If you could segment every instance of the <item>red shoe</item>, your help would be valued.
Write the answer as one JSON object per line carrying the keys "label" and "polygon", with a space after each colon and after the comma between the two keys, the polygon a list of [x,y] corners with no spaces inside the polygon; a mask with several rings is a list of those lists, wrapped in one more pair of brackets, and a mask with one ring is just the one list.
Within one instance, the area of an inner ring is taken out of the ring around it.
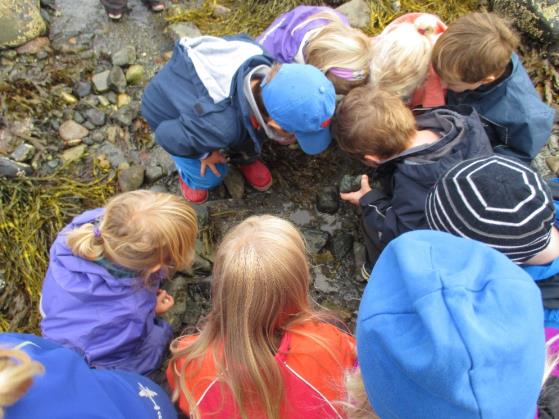
{"label": "red shoe", "polygon": [[190,187],[184,182],[179,175],[179,183],[181,190],[183,196],[185,200],[194,204],[201,204],[207,201],[209,195],[208,190],[204,189],[194,189]]}
{"label": "red shoe", "polygon": [[260,160],[256,160],[255,162],[248,164],[238,166],[239,170],[245,178],[248,183],[255,189],[262,192],[268,190],[272,184],[272,177],[271,173],[264,163]]}

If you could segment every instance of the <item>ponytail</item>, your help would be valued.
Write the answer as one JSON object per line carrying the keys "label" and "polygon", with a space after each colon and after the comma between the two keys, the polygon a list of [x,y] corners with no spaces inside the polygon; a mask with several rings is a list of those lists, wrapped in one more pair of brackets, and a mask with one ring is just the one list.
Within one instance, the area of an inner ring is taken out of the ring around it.
{"label": "ponytail", "polygon": [[104,249],[102,237],[96,237],[100,235],[95,233],[96,227],[90,223],[86,223],[68,233],[67,238],[67,244],[72,253],[80,257],[91,261],[101,259],[104,255]]}

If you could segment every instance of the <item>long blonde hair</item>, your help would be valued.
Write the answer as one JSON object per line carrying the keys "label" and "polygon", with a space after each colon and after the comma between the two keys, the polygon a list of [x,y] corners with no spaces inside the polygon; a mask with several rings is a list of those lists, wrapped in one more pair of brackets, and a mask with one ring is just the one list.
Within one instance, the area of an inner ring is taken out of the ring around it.
{"label": "long blonde hair", "polygon": [[68,233],[67,244],[74,254],[88,260],[95,260],[105,258],[123,267],[139,273],[146,280],[156,267],[160,266],[164,272],[188,268],[192,263],[197,232],[197,219],[195,211],[182,199],[177,196],[166,193],[157,193],[145,190],[139,190],[120,194],[114,197],[107,203],[104,214],[98,226],[91,223],[86,223]]}
{"label": "long blonde hair", "polygon": [[[279,418],[284,394],[282,376],[274,356],[277,351],[281,334],[294,326],[312,319],[319,319],[322,313],[314,310],[309,294],[310,276],[304,241],[296,227],[288,221],[269,215],[250,217],[235,227],[226,235],[217,252],[214,264],[212,282],[212,308],[198,337],[193,343],[183,348],[177,338],[171,345],[172,357],[170,363],[177,384],[173,396],[175,401],[182,392],[188,402],[192,419],[201,417],[192,394],[187,387],[187,383],[192,383],[198,371],[189,367],[197,364],[210,351],[215,362],[219,378],[230,390],[242,416],[247,417],[247,406],[259,408],[270,419]],[[178,367],[178,360],[183,364]]]}
{"label": "long blonde hair", "polygon": [[405,100],[410,98],[414,91],[421,86],[426,79],[429,71],[431,60],[431,55],[436,37],[437,20],[435,16],[426,14],[417,18],[414,23],[403,22],[396,25],[393,29],[385,31],[374,40],[372,58],[370,65],[370,82],[374,85],[399,96]]}
{"label": "long blonde hair", "polygon": [[39,363],[31,359],[28,354],[19,349],[4,349],[0,348],[0,419],[4,417],[4,409],[9,406],[17,402],[27,391],[32,384],[33,377],[44,373],[44,367]]}
{"label": "long blonde hair", "polygon": [[[369,76],[369,65],[371,57],[370,40],[362,31],[346,26],[334,12],[321,12],[308,19],[305,23],[317,19],[325,19],[330,21],[318,33],[309,40],[304,50],[305,62],[318,68],[332,81],[338,94],[346,94],[353,88],[365,84]],[[337,76],[330,72],[333,68],[341,68],[353,71],[356,75],[355,79],[349,80]]]}

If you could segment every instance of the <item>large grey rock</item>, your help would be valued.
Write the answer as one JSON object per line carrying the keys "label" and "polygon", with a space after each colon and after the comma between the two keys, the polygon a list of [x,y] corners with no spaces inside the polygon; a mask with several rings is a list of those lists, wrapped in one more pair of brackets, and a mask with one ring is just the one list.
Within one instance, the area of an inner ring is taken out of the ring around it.
{"label": "large grey rock", "polygon": [[11,158],[17,162],[25,162],[31,159],[35,153],[35,147],[32,145],[26,143],[22,143],[17,147],[11,155]]}
{"label": "large grey rock", "polygon": [[118,177],[118,183],[120,187],[121,191],[125,192],[139,189],[142,185],[144,180],[144,176],[145,170],[143,166],[139,165],[135,165],[128,168],[119,172]]}
{"label": "large grey rock", "polygon": [[46,31],[46,24],[40,13],[39,0],[2,0],[0,3],[0,48],[19,46],[33,39],[42,34]]}
{"label": "large grey rock", "polygon": [[201,36],[202,34],[198,28],[194,23],[190,22],[180,22],[172,24],[168,28],[168,32],[173,40],[175,41],[184,37],[189,37],[189,38]]}
{"label": "large grey rock", "polygon": [[87,120],[96,126],[103,126],[105,123],[106,118],[105,113],[99,110],[94,108],[89,108],[85,113]]}
{"label": "large grey rock", "polygon": [[130,65],[135,63],[136,59],[136,48],[132,45],[127,45],[127,46],[119,50],[112,54],[111,58],[113,66],[125,66]]}
{"label": "large grey rock", "polygon": [[94,86],[95,91],[98,93],[103,93],[109,90],[109,78],[110,70],[107,70],[100,73],[96,74],[92,77],[92,81]]}
{"label": "large grey rock", "polygon": [[23,163],[19,163],[12,160],[6,157],[0,156],[0,177],[6,177],[11,178],[26,175],[30,175],[32,172],[32,168],[28,165]]}
{"label": "large grey rock", "polygon": [[114,66],[110,71],[109,75],[108,80],[109,87],[117,93],[121,93],[125,92],[127,83],[125,75],[122,69],[118,66]]}
{"label": "large grey rock", "polygon": [[89,130],[83,126],[72,120],[68,120],[61,125],[59,129],[59,134],[62,139],[66,141],[70,141],[83,138],[87,136],[89,132]]}
{"label": "large grey rock", "polygon": [[112,115],[112,118],[124,126],[130,126],[136,114],[132,108],[127,106],[121,108],[116,112]]}
{"label": "large grey rock", "polygon": [[126,157],[123,151],[119,148],[109,142],[106,142],[100,146],[97,150],[97,156],[104,156],[106,160],[108,160],[111,166],[115,168],[119,167],[122,163],[126,162]]}
{"label": "large grey rock", "polygon": [[490,4],[495,12],[510,19],[519,31],[527,35],[541,44],[558,46],[559,38],[559,0],[491,0]]}
{"label": "large grey rock", "polygon": [[321,189],[321,190],[317,195],[316,205],[319,212],[325,213],[332,214],[336,213],[339,207],[339,198],[337,188],[329,186]]}
{"label": "large grey rock", "polygon": [[232,198],[236,199],[240,199],[243,197],[245,188],[244,185],[244,179],[242,175],[239,170],[234,167],[230,167],[228,172],[224,180],[224,184]]}
{"label": "large grey rock", "polygon": [[351,249],[352,251],[353,243],[353,236],[348,233],[337,233],[332,240],[332,250],[334,257],[338,260],[340,260],[348,254]]}
{"label": "large grey rock", "polygon": [[351,26],[358,28],[362,28],[367,27],[370,21],[370,11],[369,4],[364,0],[352,0],[336,8],[336,11],[340,12],[346,16]]}
{"label": "large grey rock", "polygon": [[304,228],[302,231],[308,250],[311,255],[316,255],[325,247],[327,243],[329,238],[329,234],[325,231],[308,228]]}

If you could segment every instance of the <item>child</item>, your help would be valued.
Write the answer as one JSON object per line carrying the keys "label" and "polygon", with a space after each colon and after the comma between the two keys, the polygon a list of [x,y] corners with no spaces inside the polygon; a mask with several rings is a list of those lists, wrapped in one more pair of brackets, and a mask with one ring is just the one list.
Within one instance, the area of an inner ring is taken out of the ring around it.
{"label": "child", "polygon": [[225,154],[229,153],[243,175],[256,190],[265,191],[272,185],[271,171],[257,157],[261,150],[263,138],[267,137],[284,144],[297,141],[306,154],[317,154],[325,150],[331,141],[329,125],[335,106],[335,92],[331,82],[317,69],[309,65],[289,64],[272,67],[272,60],[265,55],[261,47],[245,37],[235,37],[226,39],[204,36],[190,39],[184,38],[177,42],[172,58],[147,86],[142,102],[142,113],[155,133],[156,140],[173,157],[179,172],[179,181],[184,198],[188,201],[199,204],[207,200],[208,190],[221,182],[227,171]]}
{"label": "child", "polygon": [[407,103],[410,108],[421,107],[437,107],[445,104],[445,93],[439,77],[431,66],[431,51],[436,40],[446,29],[446,25],[435,15],[424,13],[408,13],[396,19],[386,27],[382,33],[373,40],[373,54],[370,66],[370,80],[372,85],[381,88],[399,96]]}
{"label": "child", "polygon": [[[112,20],[120,20],[126,10],[127,6],[127,0],[100,0],[105,9],[108,17]],[[160,0],[141,0],[148,8],[154,12],[162,12],[165,8],[165,4]]]}
{"label": "child", "polygon": [[451,24],[446,32],[440,36],[435,45],[432,56],[433,67],[448,86],[447,104],[471,104],[482,116],[488,119],[495,130],[495,136],[499,145],[495,151],[500,154],[511,156],[529,163],[546,143],[551,133],[554,117],[554,111],[542,102],[523,66],[515,52],[518,45],[518,38],[509,28],[504,20],[493,14],[485,13],[472,13],[461,17]]}
{"label": "child", "polygon": [[398,97],[382,90],[359,87],[351,91],[338,106],[333,130],[341,149],[370,166],[376,167],[375,176],[382,183],[382,188],[371,190],[367,176],[363,176],[361,191],[350,193],[342,193],[341,198],[361,207],[365,242],[368,249],[367,269],[373,264],[378,249],[397,236],[407,231],[426,227],[424,204],[428,191],[445,172],[456,163],[467,158],[491,154],[491,146],[475,110],[468,106],[435,109],[418,116],[416,121],[412,113]]}
{"label": "child", "polygon": [[355,364],[354,339],[328,322],[325,313],[314,308],[309,295],[310,277],[303,238],[297,229],[289,222],[273,216],[266,215],[250,217],[230,231],[223,240],[216,254],[212,280],[212,309],[199,335],[181,337],[170,346],[173,354],[166,374],[183,413],[192,418],[308,418],[341,417],[338,409],[332,402],[342,396],[344,370]]}
{"label": "child", "polygon": [[169,398],[159,386],[147,378],[140,375],[121,371],[112,371],[91,369],[78,354],[51,341],[31,335],[10,333],[0,334],[0,416],[8,419],[71,418],[135,418],[139,419],[176,418],[176,412]]}
{"label": "child", "polygon": [[381,255],[373,271],[374,280],[368,283],[361,301],[357,323],[358,359],[367,395],[374,411],[382,418],[505,418],[534,419],[542,380],[550,372],[545,370],[545,343],[539,292],[529,277],[500,253],[478,242],[434,231],[413,231],[391,242]]}
{"label": "child", "polygon": [[364,33],[357,29],[351,28],[345,16],[328,7],[300,6],[280,16],[256,39],[274,59],[283,63],[299,63],[312,65],[324,72],[334,85],[337,94],[347,94],[352,88],[366,84],[369,73],[370,53],[370,40]]}
{"label": "child", "polygon": [[172,272],[189,267],[193,259],[197,227],[196,212],[180,198],[170,194],[145,191],[135,191],[121,194],[111,199],[104,208],[87,211],[77,217],[60,232],[51,248],[49,265],[42,289],[41,312],[43,317],[41,327],[43,336],[79,352],[91,366],[98,368],[115,368],[147,374],[159,366],[172,333],[168,323],[156,317],[171,308],[174,299],[164,291],[158,291],[159,283]]}

